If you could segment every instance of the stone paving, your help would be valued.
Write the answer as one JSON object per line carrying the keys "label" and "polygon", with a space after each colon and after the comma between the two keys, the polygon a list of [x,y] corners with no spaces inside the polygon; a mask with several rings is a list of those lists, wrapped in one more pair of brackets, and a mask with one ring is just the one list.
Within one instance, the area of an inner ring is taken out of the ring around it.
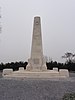
{"label": "stone paving", "polygon": [[8,79],[0,78],[0,100],[63,100],[61,99],[65,93],[75,93],[75,78],[73,77],[74,78],[62,79],[21,79],[23,78],[19,79],[14,78],[12,79]]}

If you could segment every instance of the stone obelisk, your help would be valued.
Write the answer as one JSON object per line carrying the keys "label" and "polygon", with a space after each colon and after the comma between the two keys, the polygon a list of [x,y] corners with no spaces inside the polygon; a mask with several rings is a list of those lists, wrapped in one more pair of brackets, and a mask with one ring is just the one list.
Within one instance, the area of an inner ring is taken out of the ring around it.
{"label": "stone obelisk", "polygon": [[43,52],[42,40],[41,27],[41,21],[40,17],[36,16],[38,17],[34,17],[33,31],[32,42],[31,52],[31,56],[29,60],[28,59],[28,64],[26,68],[26,70],[31,71],[46,71],[47,70],[46,63],[44,59]]}

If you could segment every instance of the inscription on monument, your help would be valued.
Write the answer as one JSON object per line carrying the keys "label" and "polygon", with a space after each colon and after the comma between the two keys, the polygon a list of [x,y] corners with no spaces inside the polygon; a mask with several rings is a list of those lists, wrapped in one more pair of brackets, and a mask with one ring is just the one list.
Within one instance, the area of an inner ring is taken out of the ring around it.
{"label": "inscription on monument", "polygon": [[34,64],[39,64],[39,59],[34,59]]}

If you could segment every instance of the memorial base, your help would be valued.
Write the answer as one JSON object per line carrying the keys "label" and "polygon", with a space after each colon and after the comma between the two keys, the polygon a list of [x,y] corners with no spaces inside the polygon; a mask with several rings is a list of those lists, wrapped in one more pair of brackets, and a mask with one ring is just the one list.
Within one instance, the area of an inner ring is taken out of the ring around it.
{"label": "memorial base", "polygon": [[18,71],[16,71],[10,74],[9,74],[4,75],[3,73],[3,77],[10,78],[64,78],[69,77],[69,73],[66,73],[65,70],[63,75],[61,71],[61,73],[57,71],[50,70],[44,71],[41,72],[41,71],[36,72],[32,71],[20,70]]}

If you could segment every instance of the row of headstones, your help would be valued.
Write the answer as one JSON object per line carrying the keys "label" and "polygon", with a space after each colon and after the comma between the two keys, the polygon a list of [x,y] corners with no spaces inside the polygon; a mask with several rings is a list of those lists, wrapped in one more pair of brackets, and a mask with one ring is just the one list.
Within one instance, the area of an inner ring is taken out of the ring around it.
{"label": "row of headstones", "polygon": [[[64,76],[69,77],[69,73],[67,69],[60,69],[58,72],[58,68],[53,68],[53,70],[49,70],[54,72],[57,73],[55,72],[59,73],[60,76]],[[4,69],[3,72],[3,77],[5,75],[9,75],[13,74],[13,69]],[[19,67],[19,71],[24,71],[24,68],[23,67]]]}

